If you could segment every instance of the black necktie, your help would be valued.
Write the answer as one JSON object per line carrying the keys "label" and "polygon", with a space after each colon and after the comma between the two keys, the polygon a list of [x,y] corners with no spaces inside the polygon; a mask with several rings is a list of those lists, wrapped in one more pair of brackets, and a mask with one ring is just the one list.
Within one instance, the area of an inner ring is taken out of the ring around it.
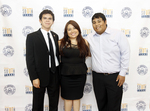
{"label": "black necktie", "polygon": [[52,43],[49,33],[47,33],[48,35],[49,45],[51,58],[51,70],[54,74],[56,70],[56,68],[55,61],[53,47]]}

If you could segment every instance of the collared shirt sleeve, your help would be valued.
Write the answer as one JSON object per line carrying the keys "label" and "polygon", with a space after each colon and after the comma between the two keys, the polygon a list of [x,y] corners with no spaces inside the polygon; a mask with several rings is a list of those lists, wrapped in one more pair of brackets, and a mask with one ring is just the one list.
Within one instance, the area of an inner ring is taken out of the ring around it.
{"label": "collared shirt sleeve", "polygon": [[122,32],[121,31],[118,43],[118,45],[120,49],[120,53],[121,57],[120,55],[120,61],[121,67],[119,75],[124,76],[125,76],[127,71],[128,71],[129,65],[130,53],[130,49],[129,44],[127,38],[126,38],[124,33]]}

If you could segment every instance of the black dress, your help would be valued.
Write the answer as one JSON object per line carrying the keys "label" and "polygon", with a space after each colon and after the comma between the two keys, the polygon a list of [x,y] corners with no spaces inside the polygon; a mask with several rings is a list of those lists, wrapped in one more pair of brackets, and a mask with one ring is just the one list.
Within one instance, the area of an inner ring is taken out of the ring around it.
{"label": "black dress", "polygon": [[79,99],[83,97],[83,93],[84,87],[86,81],[87,67],[85,63],[85,58],[82,58],[78,55],[80,55],[80,52],[78,48],[74,45],[74,46],[70,48],[69,46],[69,48],[65,47],[63,49],[63,56],[61,56],[61,94],[62,98],[70,100],[74,100]]}

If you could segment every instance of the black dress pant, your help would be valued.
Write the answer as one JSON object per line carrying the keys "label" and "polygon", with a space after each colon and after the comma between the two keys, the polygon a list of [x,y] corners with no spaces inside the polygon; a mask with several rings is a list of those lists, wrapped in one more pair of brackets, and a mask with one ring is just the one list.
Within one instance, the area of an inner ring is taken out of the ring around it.
{"label": "black dress pant", "polygon": [[44,111],[44,100],[45,90],[47,89],[48,96],[49,100],[49,111],[58,111],[58,107],[59,93],[59,83],[58,79],[59,81],[58,77],[59,79],[58,75],[58,71],[56,71],[56,74],[53,74],[50,70],[50,78],[48,86],[44,87],[37,88],[33,87],[33,106],[32,111]]}
{"label": "black dress pant", "polygon": [[97,103],[97,104],[99,111],[121,111],[121,106],[122,94],[123,90],[122,89],[122,85],[121,87],[117,86],[118,82],[116,82],[117,77],[119,73],[109,74],[110,75],[105,75],[101,73],[97,73],[93,71],[93,81],[94,91]]}

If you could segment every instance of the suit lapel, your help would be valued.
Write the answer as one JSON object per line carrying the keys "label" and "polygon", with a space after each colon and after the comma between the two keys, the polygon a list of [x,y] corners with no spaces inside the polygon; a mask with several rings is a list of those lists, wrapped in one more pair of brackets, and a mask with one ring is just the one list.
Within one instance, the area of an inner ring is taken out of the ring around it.
{"label": "suit lapel", "polygon": [[56,49],[56,53],[57,51],[57,45],[58,43],[56,35],[51,31],[52,36],[55,43]]}
{"label": "suit lapel", "polygon": [[55,42],[55,46],[57,42],[56,35],[51,31],[52,36]]}
{"label": "suit lapel", "polygon": [[56,54],[58,57],[59,53],[58,55],[59,50],[58,45],[57,35],[51,31],[51,33],[53,37],[55,43],[56,49]]}
{"label": "suit lapel", "polygon": [[40,29],[37,31],[38,36],[41,40],[44,45],[46,46],[46,47],[48,51],[48,48],[46,42],[42,33]]}
{"label": "suit lapel", "polygon": [[[46,42],[42,33],[40,29],[37,31],[37,37],[39,37],[47,50],[48,50],[48,48]],[[56,49],[56,55],[58,55],[58,50],[59,52],[58,46],[57,35],[55,34],[51,31],[52,36],[55,43]]]}

